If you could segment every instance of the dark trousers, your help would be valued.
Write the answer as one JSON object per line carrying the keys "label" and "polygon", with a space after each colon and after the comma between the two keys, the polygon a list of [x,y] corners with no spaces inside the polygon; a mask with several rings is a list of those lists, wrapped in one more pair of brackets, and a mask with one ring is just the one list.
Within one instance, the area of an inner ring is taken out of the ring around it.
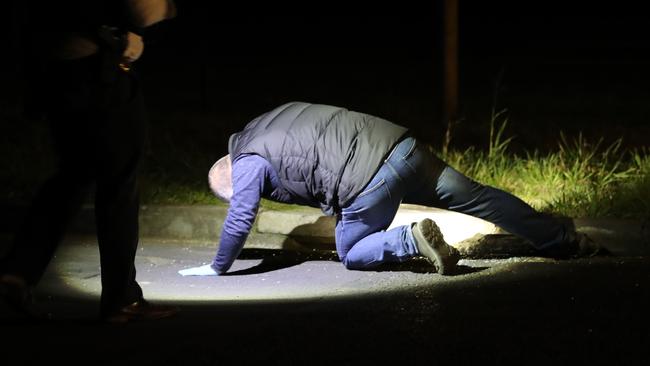
{"label": "dark trousers", "polygon": [[146,119],[141,92],[135,75],[120,70],[108,79],[101,75],[101,60],[97,55],[78,60],[53,64],[46,80],[47,111],[56,149],[60,159],[58,170],[44,185],[36,197],[24,223],[17,234],[14,247],[6,259],[3,271],[24,276],[30,284],[35,285],[43,274],[65,232],[66,227],[81,207],[91,188],[95,186],[95,209],[97,237],[100,251],[102,291],[101,312],[106,313],[142,298],[142,290],[135,280],[136,273],[134,263],[138,240],[138,220],[139,200],[136,181],[139,162],[142,155],[146,132]]}
{"label": "dark trousers", "polygon": [[345,266],[350,269],[368,269],[387,262],[401,262],[418,254],[410,225],[400,225],[389,229],[401,202],[451,210],[486,220],[514,234],[530,241],[536,249],[563,248],[570,239],[569,228],[557,219],[538,212],[522,200],[504,191],[475,182],[454,169],[413,138],[407,138],[396,146],[367,186],[348,206],[343,208],[336,225],[336,242],[338,255]]}

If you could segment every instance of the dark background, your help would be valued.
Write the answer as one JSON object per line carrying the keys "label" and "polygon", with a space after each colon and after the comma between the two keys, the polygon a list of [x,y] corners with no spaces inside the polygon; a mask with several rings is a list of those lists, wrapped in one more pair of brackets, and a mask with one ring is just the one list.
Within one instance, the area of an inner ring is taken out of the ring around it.
{"label": "dark background", "polygon": [[[447,123],[441,119],[442,55],[442,1],[367,3],[335,1],[311,3],[224,3],[178,0],[178,18],[152,27],[145,32],[145,53],[135,68],[142,78],[151,126],[145,173],[181,183],[202,180],[211,163],[226,153],[227,135],[241,129],[250,119],[283,103],[296,100],[337,105],[383,117],[411,128],[416,136],[440,148]],[[632,2],[619,2],[603,5],[569,2],[480,2],[460,1],[459,18],[460,121],[454,128],[450,148],[487,147],[491,112],[507,109],[507,136],[516,136],[510,147],[512,152],[557,150],[560,131],[571,139],[583,134],[590,141],[604,140],[604,146],[622,137],[625,148],[645,147],[650,134],[649,119],[650,42],[648,36],[648,15]],[[10,11],[2,13],[2,44],[6,45],[0,64],[0,111],[3,144],[12,144],[2,152],[12,156],[14,150],[30,150],[4,160],[27,159],[26,164],[37,171],[48,152],[46,124],[25,118],[24,86],[19,39],[11,31],[15,19]]]}
{"label": "dark background", "polygon": [[[367,5],[332,2],[320,5],[259,5],[245,4],[210,10],[200,4],[179,2],[179,17],[151,32],[154,40],[141,64],[151,103],[171,98],[168,107],[188,103],[185,107],[201,112],[228,133],[235,131],[251,118],[286,101],[298,100],[339,105],[384,117],[412,128],[418,136],[439,145],[445,126],[441,118],[442,69],[441,65],[442,3],[438,2],[399,2]],[[472,2],[460,1],[460,123],[454,131],[454,146],[462,148],[472,145],[484,146],[492,108],[496,110],[508,109],[510,134],[517,135],[513,148],[522,147],[555,148],[559,129],[571,135],[582,132],[593,139],[623,137],[627,145],[645,145],[649,111],[647,107],[650,47],[647,16],[638,7],[623,3],[585,6],[548,2],[528,2],[519,5],[503,2]],[[160,83],[160,76],[169,79],[169,83]]]}
{"label": "dark background", "polygon": [[[251,118],[289,100],[334,104],[384,117],[411,128],[417,136],[439,147],[446,124],[441,120],[440,3],[404,2],[365,5],[333,1],[295,4],[257,4],[179,0],[179,18],[148,30],[146,50],[136,69],[142,78],[152,127],[145,164],[145,176],[173,182],[204,182],[210,164],[225,153],[228,134],[242,128]],[[17,340],[48,341],[49,349],[43,355],[73,357],[69,345],[76,342],[105,353],[107,364],[121,356],[149,363],[156,362],[229,360],[234,353],[232,362],[316,359],[345,363],[345,352],[369,352],[385,346],[407,363],[468,360],[484,362],[528,359],[532,364],[569,363],[573,354],[583,355],[580,363],[607,364],[636,362],[639,355],[646,358],[647,329],[642,326],[648,304],[646,263],[604,260],[599,266],[586,261],[577,269],[573,262],[541,268],[527,264],[529,282],[498,280],[484,286],[471,280],[467,288],[436,286],[441,292],[410,294],[361,306],[357,302],[323,307],[266,307],[266,313],[239,307],[235,310],[188,308],[177,323],[160,322],[152,328],[97,329],[99,339],[112,339],[101,349],[85,323],[42,327],[17,325]],[[460,0],[460,39],[461,121],[454,131],[452,148],[486,147],[491,110],[508,109],[508,135],[515,135],[511,150],[555,150],[560,130],[575,138],[581,132],[591,139],[610,142],[622,136],[625,147],[647,147],[650,114],[648,17],[639,4],[617,1],[601,5],[552,2],[485,2]],[[12,11],[0,12],[0,121],[1,203],[22,201],[45,174],[51,158],[46,123],[25,116],[20,48],[12,34]],[[342,349],[322,346],[334,340],[350,340]],[[549,279],[557,278],[557,286],[549,286]]]}

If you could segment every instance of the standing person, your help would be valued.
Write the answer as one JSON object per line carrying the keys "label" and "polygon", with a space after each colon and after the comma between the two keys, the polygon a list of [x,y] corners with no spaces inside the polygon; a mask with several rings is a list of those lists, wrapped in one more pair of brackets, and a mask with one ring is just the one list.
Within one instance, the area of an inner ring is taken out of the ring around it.
{"label": "standing person", "polygon": [[325,214],[336,215],[335,241],[339,259],[349,269],[369,269],[388,262],[401,262],[416,256],[425,256],[440,274],[452,273],[459,258],[458,251],[446,243],[437,225],[430,218],[386,231],[402,202],[443,208],[482,218],[530,241],[537,249],[580,256],[593,255],[598,249],[595,243],[553,218],[543,215],[515,196],[469,179],[443,162],[421,143],[409,135],[407,129],[380,118],[332,106],[293,102],[281,106],[254,119],[242,131],[231,136],[229,142],[229,154],[216,162],[209,172],[209,183],[216,196],[231,204],[221,234],[218,252],[210,264],[179,271],[183,275],[216,275],[226,273],[241,251],[255,218],[262,196],[275,201],[320,207]]}
{"label": "standing person", "polygon": [[146,117],[139,83],[133,68],[145,49],[141,30],[153,24],[175,16],[175,7],[172,0],[104,0],[90,1],[76,0],[30,2],[24,8],[24,31],[27,54],[24,70],[29,79],[37,81],[32,87],[40,94],[41,107],[50,125],[59,161],[58,170],[44,185],[37,195],[8,255],[0,263],[0,293],[17,311],[31,313],[30,289],[38,283],[63,236],[67,225],[79,210],[89,189],[95,184],[95,211],[101,267],[101,295],[100,318],[108,322],[126,322],[134,320],[164,318],[176,313],[177,309],[169,306],[155,305],[145,300],[141,288],[137,282],[134,262],[138,241],[139,199],[136,182],[138,168],[146,137]]}

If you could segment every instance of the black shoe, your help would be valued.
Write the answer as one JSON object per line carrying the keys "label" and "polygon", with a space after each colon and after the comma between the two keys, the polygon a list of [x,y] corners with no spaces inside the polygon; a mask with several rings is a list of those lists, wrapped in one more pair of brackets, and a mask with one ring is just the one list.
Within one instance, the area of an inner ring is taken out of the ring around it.
{"label": "black shoe", "polygon": [[457,249],[451,246],[446,243],[440,230],[436,223],[432,220],[427,218],[417,223],[412,226],[412,231],[419,254],[427,258],[436,269],[439,274],[448,274],[456,268],[456,265],[460,258],[460,255]]}
{"label": "black shoe", "polygon": [[103,320],[108,323],[117,324],[121,324],[134,321],[155,320],[170,317],[178,313],[180,311],[177,307],[165,305],[155,305],[144,299],[142,299],[123,307],[115,312],[103,317]]}

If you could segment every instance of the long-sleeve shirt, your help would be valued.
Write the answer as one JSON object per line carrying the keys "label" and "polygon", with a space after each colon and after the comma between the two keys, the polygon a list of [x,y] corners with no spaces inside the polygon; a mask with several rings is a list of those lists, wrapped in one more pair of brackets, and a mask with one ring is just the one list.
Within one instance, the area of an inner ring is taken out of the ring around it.
{"label": "long-sleeve shirt", "polygon": [[232,171],[233,193],[227,215],[221,232],[219,248],[212,264],[212,268],[219,273],[225,273],[231,266],[240,253],[251,229],[258,211],[261,198],[266,197],[276,201],[292,203],[281,199],[279,195],[275,194],[281,187],[279,178],[269,162],[260,156],[252,154],[244,154],[237,157],[232,163]]}

